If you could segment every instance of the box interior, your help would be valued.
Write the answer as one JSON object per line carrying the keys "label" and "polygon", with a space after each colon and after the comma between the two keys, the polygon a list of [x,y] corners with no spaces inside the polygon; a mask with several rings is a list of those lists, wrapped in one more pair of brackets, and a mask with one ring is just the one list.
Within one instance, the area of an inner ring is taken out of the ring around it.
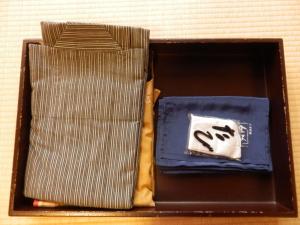
{"label": "box interior", "polygon": [[150,44],[150,63],[149,67],[155,79],[155,88],[161,89],[161,96],[245,96],[266,97],[270,98],[270,136],[273,170],[271,174],[236,172],[184,175],[164,175],[157,167],[155,177],[155,197],[156,207],[148,208],[134,208],[130,210],[108,210],[89,208],[71,207],[49,208],[33,208],[31,199],[25,198],[22,193],[29,142],[30,122],[31,118],[30,107],[30,100],[31,90],[29,77],[28,56],[28,43],[40,43],[36,40],[25,41],[23,49],[16,137],[10,208],[9,215],[52,216],[58,215],[103,216],[152,216],[185,215],[235,215],[242,216],[246,215],[291,216],[297,216],[297,210],[291,145],[285,77],[282,40],[273,39],[267,40],[262,40],[152,40]]}

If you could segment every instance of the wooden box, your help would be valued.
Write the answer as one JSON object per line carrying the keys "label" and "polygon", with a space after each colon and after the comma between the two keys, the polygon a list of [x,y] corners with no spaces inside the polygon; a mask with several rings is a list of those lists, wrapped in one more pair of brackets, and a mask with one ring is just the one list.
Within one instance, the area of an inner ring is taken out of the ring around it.
{"label": "wooden box", "polygon": [[23,46],[18,108],[14,155],[9,214],[13,216],[282,216],[293,217],[297,216],[297,211],[291,139],[287,96],[283,46],[283,41],[279,39],[219,39],[199,40],[151,40],[149,67],[155,77],[155,87],[161,90],[162,96],[245,96],[266,97],[270,98],[270,136],[273,170],[272,174],[264,174],[240,172],[234,172],[223,174],[165,175],[156,169],[155,207],[149,208],[134,208],[130,210],[114,210],[74,207],[44,208],[33,208],[32,200],[22,196],[25,168],[28,154],[31,113],[31,91],[28,58],[28,44],[41,42],[37,40],[25,40]]}

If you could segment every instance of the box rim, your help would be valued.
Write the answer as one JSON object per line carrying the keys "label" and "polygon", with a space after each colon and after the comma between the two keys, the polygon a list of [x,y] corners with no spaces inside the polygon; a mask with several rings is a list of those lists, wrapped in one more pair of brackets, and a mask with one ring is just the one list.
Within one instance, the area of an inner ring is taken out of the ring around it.
{"label": "box rim", "polygon": [[9,211],[9,216],[147,216],[209,216],[215,216],[219,217],[230,216],[252,216],[293,217],[298,217],[297,198],[295,185],[295,176],[293,155],[291,134],[289,112],[286,75],[284,52],[283,39],[279,38],[235,38],[233,39],[221,38],[219,39],[150,39],[150,44],[157,44],[161,43],[166,44],[180,43],[185,44],[189,43],[193,44],[226,43],[232,44],[237,43],[271,43],[278,44],[280,60],[281,65],[280,66],[282,77],[282,89],[285,108],[286,126],[286,133],[288,138],[287,142],[289,159],[291,163],[289,168],[291,175],[290,180],[293,196],[293,207],[286,212],[277,213],[275,216],[274,213],[263,213],[259,214],[255,213],[251,214],[247,213],[218,212],[218,211],[213,212],[197,211],[162,211],[157,210],[149,211],[126,211],[128,210],[120,211],[88,211],[82,210],[78,211],[74,210],[54,210],[40,209],[35,211],[29,210],[19,210],[14,208],[17,173],[17,163],[19,160],[19,152],[20,130],[21,124],[20,119],[22,111],[23,101],[19,100],[23,98],[24,84],[24,78],[26,59],[27,55],[26,54],[27,47],[29,43],[37,44],[43,41],[40,39],[24,39],[23,42],[21,66],[19,84],[18,105],[14,147],[13,166],[11,180]]}

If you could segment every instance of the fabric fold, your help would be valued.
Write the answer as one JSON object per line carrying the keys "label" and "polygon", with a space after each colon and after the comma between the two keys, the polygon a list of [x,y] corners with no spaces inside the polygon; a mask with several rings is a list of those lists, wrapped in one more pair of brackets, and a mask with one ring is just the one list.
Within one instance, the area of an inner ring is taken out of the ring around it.
{"label": "fabric fold", "polygon": [[139,150],[143,115],[143,107],[144,91],[147,74],[149,31],[144,29],[106,25],[74,23],[42,23],[43,45],[29,45],[29,58],[32,93],[32,115],[29,152],[26,170],[24,193],[26,197],[62,203],[68,205],[105,208],[128,209],[133,206],[133,198],[138,169]]}
{"label": "fabric fold", "polygon": [[[247,171],[261,171],[270,172],[272,169],[272,163],[269,148],[269,103],[268,99],[264,98],[229,96],[207,97],[194,96],[186,97],[165,97],[159,100],[156,146],[156,163],[165,173],[189,173],[213,171],[226,171],[230,170]],[[228,159],[186,154],[189,128],[189,114],[235,120],[240,122],[242,155],[240,160],[232,160]]]}

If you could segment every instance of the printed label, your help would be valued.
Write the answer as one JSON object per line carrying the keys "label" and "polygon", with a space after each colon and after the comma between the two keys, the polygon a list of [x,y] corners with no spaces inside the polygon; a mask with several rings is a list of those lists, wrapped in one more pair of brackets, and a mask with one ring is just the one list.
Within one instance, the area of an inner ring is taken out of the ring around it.
{"label": "printed label", "polygon": [[244,134],[243,132],[245,140],[248,140],[246,134],[245,130],[237,121],[228,119],[224,119],[213,117],[208,117],[196,116],[191,113],[190,120],[190,127],[188,139],[188,149],[196,152],[211,155],[227,157],[235,159],[239,159],[241,156],[241,131],[243,128]]}
{"label": "printed label", "polygon": [[252,124],[250,123],[241,122],[239,127],[241,138],[241,143],[242,147],[247,147],[249,143],[250,137],[252,134]]}

